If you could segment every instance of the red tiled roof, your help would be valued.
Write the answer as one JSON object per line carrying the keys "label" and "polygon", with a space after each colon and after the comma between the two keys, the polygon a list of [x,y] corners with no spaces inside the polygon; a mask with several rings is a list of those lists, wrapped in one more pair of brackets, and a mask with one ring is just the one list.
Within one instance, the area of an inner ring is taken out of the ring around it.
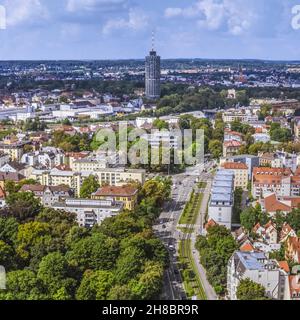
{"label": "red tiled roof", "polygon": [[254,168],[253,171],[253,179],[254,183],[259,184],[281,184],[282,179],[285,178],[289,177],[293,174],[292,173],[291,169],[287,168],[265,168],[267,167],[261,168]]}
{"label": "red tiled roof", "polygon": [[279,267],[288,273],[290,272],[290,269],[287,261],[278,261],[278,263]]}
{"label": "red tiled roof", "polygon": [[279,211],[290,212],[292,208],[289,206],[277,200],[277,198],[275,194],[272,194],[264,198],[264,204],[265,208],[268,213],[273,212]]}
{"label": "red tiled roof", "polygon": [[278,176],[288,176],[292,175],[292,172],[290,168],[275,168],[259,167],[255,167],[253,170],[253,174],[256,175],[261,175]]}
{"label": "red tiled roof", "polygon": [[234,135],[241,137],[244,136],[240,133],[235,131],[228,130],[230,129],[225,129],[225,134]]}
{"label": "red tiled roof", "polygon": [[211,227],[213,227],[217,225],[219,225],[212,219],[210,219],[205,226],[206,231],[207,230]]}
{"label": "red tiled roof", "polygon": [[227,147],[240,147],[243,145],[238,141],[233,141],[235,140],[231,141],[224,142],[224,146]]}
{"label": "red tiled roof", "polygon": [[114,196],[127,197],[136,195],[136,194],[138,191],[138,189],[132,186],[128,185],[124,186],[105,186],[101,188],[100,188],[92,195],[97,196]]}
{"label": "red tiled roof", "polygon": [[246,164],[237,162],[227,162],[223,164],[223,167],[226,169],[243,169],[247,170],[248,168]]}
{"label": "red tiled roof", "polygon": [[240,251],[245,252],[251,252],[255,251],[255,249],[251,243],[247,243],[243,244],[240,248]]}

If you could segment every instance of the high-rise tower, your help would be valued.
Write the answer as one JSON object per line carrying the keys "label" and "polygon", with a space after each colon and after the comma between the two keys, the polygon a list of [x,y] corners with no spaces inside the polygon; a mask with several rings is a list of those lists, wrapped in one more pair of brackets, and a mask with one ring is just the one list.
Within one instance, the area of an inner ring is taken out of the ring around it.
{"label": "high-rise tower", "polygon": [[152,48],[150,52],[149,56],[146,57],[145,72],[145,83],[146,91],[145,89],[146,97],[149,99],[159,99],[161,94],[160,82],[161,72],[161,60],[160,56],[158,56],[154,48],[154,32],[152,35]]}

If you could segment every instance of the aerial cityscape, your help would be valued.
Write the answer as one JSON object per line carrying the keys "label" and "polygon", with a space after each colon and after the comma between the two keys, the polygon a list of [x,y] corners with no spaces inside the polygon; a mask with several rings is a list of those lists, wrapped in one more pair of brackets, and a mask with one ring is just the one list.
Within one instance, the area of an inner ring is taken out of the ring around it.
{"label": "aerial cityscape", "polygon": [[[280,29],[285,40],[279,39],[278,52],[274,53],[277,36],[269,31],[261,36],[251,23],[263,29],[262,18],[255,20],[241,12],[239,21],[237,11],[240,1],[191,0],[183,4],[179,1],[154,2],[155,11],[163,10],[161,16],[153,13],[152,20],[143,13],[153,10],[143,1],[79,1],[67,0],[65,11],[92,33],[93,18],[119,14],[117,21],[103,20],[102,37],[109,37],[102,52],[97,44],[92,55],[79,55],[80,39],[69,52],[73,29],[66,34],[66,50],[56,56],[32,42],[32,50],[20,40],[19,52],[15,53],[14,40],[5,42],[5,38],[24,24],[24,38],[33,33],[32,41],[40,41],[34,30],[44,29],[43,22],[29,23],[24,21],[39,15],[46,20],[71,19],[66,13],[54,18],[49,10],[63,10],[57,1],[37,1],[13,1],[21,9],[15,13],[7,1],[0,2],[0,36],[4,42],[0,46],[0,169],[0,300],[61,300],[144,301],[267,300],[300,300],[300,49],[293,51],[294,42],[298,42],[295,18],[300,11],[300,6],[284,5],[275,0],[272,14],[289,16],[290,32],[281,20]],[[222,57],[221,47],[213,49],[208,41],[205,52],[210,56],[194,55],[199,48],[188,46],[189,36],[182,38],[188,20],[195,18],[202,37],[228,37],[228,47],[233,37],[249,37],[249,56],[244,56],[245,43],[237,38],[242,50],[233,50],[230,58],[227,46]],[[177,45],[187,49],[184,55],[164,38],[174,30],[176,24],[180,24]],[[252,36],[257,36],[257,47],[264,38],[269,48],[255,51],[251,42]],[[262,15],[261,1],[250,0],[249,9]],[[140,51],[132,51],[131,37],[135,37]],[[43,30],[49,42],[53,41],[51,30]],[[94,59],[97,51],[105,53],[105,57]],[[286,57],[283,43],[294,37],[293,44],[286,42]],[[159,17],[163,20],[160,25],[153,24]],[[124,44],[126,31],[128,35],[128,46]],[[63,44],[57,35],[57,48]],[[213,18],[211,11],[222,16]],[[129,11],[129,22],[123,17]],[[36,6],[34,15],[30,10]]]}

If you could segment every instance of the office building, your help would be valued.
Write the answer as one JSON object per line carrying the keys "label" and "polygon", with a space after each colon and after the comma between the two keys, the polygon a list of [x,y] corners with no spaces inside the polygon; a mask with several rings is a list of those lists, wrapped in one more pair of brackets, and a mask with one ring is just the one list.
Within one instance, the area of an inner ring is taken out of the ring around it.
{"label": "office building", "polygon": [[155,100],[160,98],[161,92],[160,82],[161,72],[161,60],[160,56],[158,56],[153,46],[152,50],[150,52],[149,56],[146,57],[145,70],[145,88],[146,86],[145,93],[147,98],[150,99]]}

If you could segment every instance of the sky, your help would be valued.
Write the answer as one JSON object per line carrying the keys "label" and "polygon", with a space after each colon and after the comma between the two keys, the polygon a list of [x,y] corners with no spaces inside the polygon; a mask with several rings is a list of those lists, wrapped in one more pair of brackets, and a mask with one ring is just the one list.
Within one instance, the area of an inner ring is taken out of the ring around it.
{"label": "sky", "polygon": [[[0,60],[12,60],[107,59],[120,59],[143,58],[151,48],[151,32],[155,29],[156,39],[156,49],[163,58],[186,58],[300,60],[300,0],[0,0]],[[4,20],[3,8],[5,8],[5,29],[1,28]],[[299,19],[295,21],[297,12],[299,12]]]}

